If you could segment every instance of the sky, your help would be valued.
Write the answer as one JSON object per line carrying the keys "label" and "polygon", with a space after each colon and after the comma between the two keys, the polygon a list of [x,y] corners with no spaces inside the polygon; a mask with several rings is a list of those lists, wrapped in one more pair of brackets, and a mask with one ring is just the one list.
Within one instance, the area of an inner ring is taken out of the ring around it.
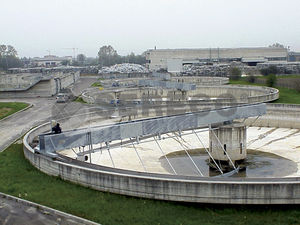
{"label": "sky", "polygon": [[0,43],[14,46],[20,57],[39,57],[50,54],[61,56],[77,54],[81,53],[94,58],[102,45],[112,45],[121,56],[132,53],[140,54],[148,49],[153,49],[155,46],[160,49],[169,48],[207,48],[256,47],[265,47],[277,42],[289,47],[294,51],[300,51],[300,0],[294,0],[165,0],[20,0],[0,0]]}

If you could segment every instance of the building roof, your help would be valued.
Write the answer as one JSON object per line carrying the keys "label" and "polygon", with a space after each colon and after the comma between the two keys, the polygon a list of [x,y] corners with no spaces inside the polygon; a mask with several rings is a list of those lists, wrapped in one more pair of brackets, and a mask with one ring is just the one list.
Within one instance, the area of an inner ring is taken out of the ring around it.
{"label": "building roof", "polygon": [[72,60],[72,57],[70,56],[60,57],[52,55],[48,55],[46,56],[42,57],[44,58],[36,57],[31,60],[36,61],[41,61],[39,62],[46,61],[61,61],[68,60]]}

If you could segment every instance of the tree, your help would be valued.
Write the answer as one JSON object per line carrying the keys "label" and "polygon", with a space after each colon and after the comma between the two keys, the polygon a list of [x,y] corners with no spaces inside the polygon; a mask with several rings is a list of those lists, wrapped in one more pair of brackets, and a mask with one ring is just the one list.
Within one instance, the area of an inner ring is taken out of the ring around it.
{"label": "tree", "polygon": [[274,74],[269,74],[267,77],[266,83],[268,87],[274,87],[276,85],[277,79],[276,75]]}
{"label": "tree", "polygon": [[79,64],[80,65],[84,65],[86,60],[86,56],[83,54],[78,54],[77,56],[77,60]]}
{"label": "tree", "polygon": [[21,60],[17,57],[17,52],[13,46],[9,45],[0,45],[0,68],[6,70],[10,68],[16,67],[20,67],[22,64]]}
{"label": "tree", "polygon": [[110,45],[106,46],[102,46],[99,50],[98,52],[99,62],[101,66],[109,66],[113,65],[117,62],[120,57],[117,53],[117,51]]}
{"label": "tree", "polygon": [[101,66],[109,66],[120,63],[127,63],[144,64],[146,63],[146,59],[145,54],[139,55],[135,55],[132,51],[132,53],[126,56],[119,56],[117,52],[112,46],[108,45],[109,46],[102,46],[98,52],[99,62]]}
{"label": "tree", "polygon": [[61,65],[65,66],[69,65],[70,61],[68,60],[63,60],[61,63]]}
{"label": "tree", "polygon": [[266,76],[270,74],[277,74],[278,72],[278,70],[276,66],[272,65],[273,66],[269,66],[268,68],[261,69],[260,71],[262,75]]}
{"label": "tree", "polygon": [[284,48],[284,45],[283,45],[279,43],[275,43],[271,45],[269,45],[269,47],[274,48]]}
{"label": "tree", "polygon": [[247,81],[251,83],[255,83],[256,79],[257,78],[253,75],[251,75],[247,77]]}
{"label": "tree", "polygon": [[241,74],[242,74],[240,69],[236,67],[232,67],[234,68],[231,68],[229,72],[229,76],[231,80],[239,80],[241,76]]}

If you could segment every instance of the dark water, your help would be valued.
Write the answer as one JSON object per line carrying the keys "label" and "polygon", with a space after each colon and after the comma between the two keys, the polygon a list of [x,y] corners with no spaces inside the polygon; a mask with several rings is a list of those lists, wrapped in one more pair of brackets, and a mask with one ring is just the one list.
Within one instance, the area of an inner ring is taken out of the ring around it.
{"label": "dark water", "polygon": [[[235,174],[231,177],[283,177],[293,173],[297,171],[297,164],[290,160],[271,153],[260,152],[260,151],[247,150],[247,158],[241,166],[245,169],[240,170],[238,174]],[[170,162],[178,175],[198,176],[200,175],[196,168],[190,159],[184,151],[180,152],[172,153],[166,156]],[[196,153],[194,152],[190,154],[195,163],[203,174],[205,177],[220,175],[217,171],[209,169],[208,162],[208,154],[202,150],[200,150]],[[172,170],[165,157],[161,157],[160,160],[162,165],[168,172],[172,173]]]}

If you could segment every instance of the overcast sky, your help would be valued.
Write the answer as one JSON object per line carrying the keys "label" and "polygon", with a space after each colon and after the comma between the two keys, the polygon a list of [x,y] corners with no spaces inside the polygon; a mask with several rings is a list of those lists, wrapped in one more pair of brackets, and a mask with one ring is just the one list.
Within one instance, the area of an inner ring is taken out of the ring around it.
{"label": "overcast sky", "polygon": [[148,49],[155,48],[193,48],[226,47],[262,47],[278,42],[287,46],[291,46],[291,50],[300,51],[300,0],[155,0],[12,0],[0,0],[0,44],[8,44],[13,45],[21,56],[43,56],[48,54],[47,49],[53,54],[61,56],[68,55],[73,55],[73,50],[68,48],[78,48],[77,53],[81,53],[95,57],[101,46],[111,44],[122,56],[131,52],[139,54]]}

